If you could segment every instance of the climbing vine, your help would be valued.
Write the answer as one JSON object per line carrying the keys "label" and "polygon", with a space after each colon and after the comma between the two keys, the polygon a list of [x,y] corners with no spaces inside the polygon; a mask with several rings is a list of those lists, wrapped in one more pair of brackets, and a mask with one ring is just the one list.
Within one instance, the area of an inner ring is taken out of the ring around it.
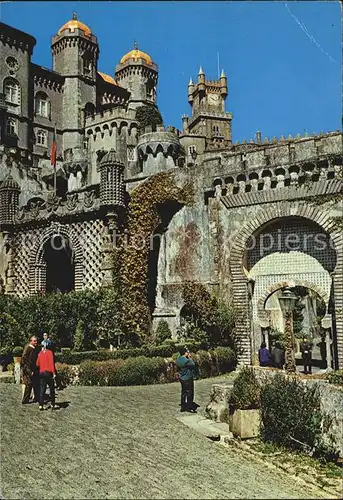
{"label": "climbing vine", "polygon": [[127,230],[122,240],[122,246],[121,287],[122,291],[121,298],[123,330],[129,343],[136,345],[146,340],[151,330],[151,320],[148,299],[148,260],[154,233],[162,221],[161,208],[166,202],[173,202],[180,205],[190,205],[193,199],[193,190],[191,185],[187,184],[182,188],[177,187],[172,171],[155,175],[132,191],[128,211]]}

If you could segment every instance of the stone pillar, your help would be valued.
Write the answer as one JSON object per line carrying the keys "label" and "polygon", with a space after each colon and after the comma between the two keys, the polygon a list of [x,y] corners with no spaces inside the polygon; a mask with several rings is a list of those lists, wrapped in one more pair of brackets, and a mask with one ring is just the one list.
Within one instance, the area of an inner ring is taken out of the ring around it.
{"label": "stone pillar", "polygon": [[333,337],[334,347],[334,355],[338,363],[337,366],[335,364],[335,369],[343,368],[343,277],[341,272],[337,271],[332,273],[333,281],[333,287],[334,303],[335,331],[336,335]]}
{"label": "stone pillar", "polygon": [[326,353],[327,371],[331,371],[332,369],[332,359],[331,350],[332,334],[331,336],[332,320],[331,315],[327,315],[321,320],[321,325],[325,332]]}

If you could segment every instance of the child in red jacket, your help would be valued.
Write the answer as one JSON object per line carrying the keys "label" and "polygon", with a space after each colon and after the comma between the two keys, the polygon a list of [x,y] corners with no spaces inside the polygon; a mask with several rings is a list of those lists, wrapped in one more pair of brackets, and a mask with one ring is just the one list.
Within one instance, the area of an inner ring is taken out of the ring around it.
{"label": "child in red jacket", "polygon": [[50,390],[51,404],[51,409],[55,409],[59,408],[55,404],[55,388],[54,379],[56,375],[56,371],[55,367],[54,358],[52,351],[48,348],[49,346],[48,342],[43,342],[42,349],[38,355],[37,362],[37,366],[39,369],[40,387],[39,410],[44,410],[44,398],[47,385],[48,385]]}

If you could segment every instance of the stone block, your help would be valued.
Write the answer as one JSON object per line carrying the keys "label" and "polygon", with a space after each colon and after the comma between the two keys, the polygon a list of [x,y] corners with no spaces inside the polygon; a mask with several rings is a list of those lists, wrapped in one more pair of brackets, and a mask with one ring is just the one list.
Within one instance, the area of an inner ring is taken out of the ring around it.
{"label": "stone block", "polygon": [[258,436],[260,432],[260,411],[257,409],[252,409],[248,410],[237,410],[229,416],[229,426],[230,430],[234,435],[243,438],[252,438]]}

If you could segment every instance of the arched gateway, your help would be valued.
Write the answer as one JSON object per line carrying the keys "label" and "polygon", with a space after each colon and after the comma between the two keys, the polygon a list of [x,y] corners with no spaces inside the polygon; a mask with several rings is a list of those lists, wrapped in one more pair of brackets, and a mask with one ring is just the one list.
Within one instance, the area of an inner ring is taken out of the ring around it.
{"label": "arched gateway", "polygon": [[[335,356],[340,366],[343,364],[343,237],[342,232],[336,229],[334,224],[330,219],[330,215],[324,212],[319,208],[302,201],[296,203],[285,201],[263,209],[246,223],[236,237],[230,255],[230,267],[233,284],[233,299],[238,312],[237,331],[242,351],[239,357],[240,363],[248,364],[252,361],[253,347],[251,332],[253,328],[252,307],[253,285],[249,280],[248,274],[245,268],[246,264],[245,259],[252,238],[263,226],[280,221],[280,228],[283,222],[296,218],[303,221],[305,225],[311,222],[319,226],[322,232],[328,234],[331,241],[330,252],[334,252],[335,260],[334,269],[329,269],[332,281],[332,293],[334,306],[333,317],[333,328],[335,336]],[[322,249],[323,254],[315,256],[317,260],[325,259],[326,249]],[[303,249],[303,253],[309,253]]]}

